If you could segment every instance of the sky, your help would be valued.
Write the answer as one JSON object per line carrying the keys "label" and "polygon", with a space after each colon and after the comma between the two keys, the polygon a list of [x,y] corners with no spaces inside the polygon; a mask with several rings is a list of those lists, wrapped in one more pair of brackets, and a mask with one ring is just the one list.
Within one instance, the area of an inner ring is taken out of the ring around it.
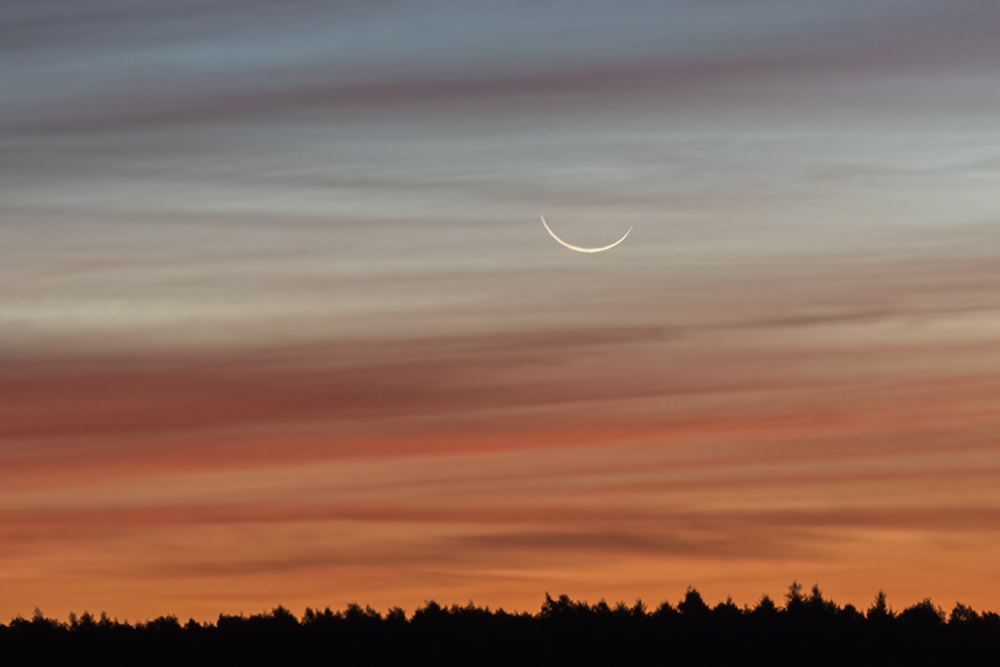
{"label": "sky", "polygon": [[[136,622],[169,613],[201,620],[274,608],[417,607],[429,600],[535,612],[547,593],[591,601],[678,601],[692,585],[709,600],[752,605],[765,593],[779,599],[793,580],[865,609],[881,588],[898,610],[928,596],[941,605],[1000,609],[1000,70],[1000,6],[993,2],[760,0],[592,2],[449,0],[404,2],[9,0],[0,9],[0,438],[0,623],[39,607],[50,617],[89,611]],[[571,245],[603,247],[633,228],[625,242],[605,253],[580,255],[555,243],[539,216]]]}

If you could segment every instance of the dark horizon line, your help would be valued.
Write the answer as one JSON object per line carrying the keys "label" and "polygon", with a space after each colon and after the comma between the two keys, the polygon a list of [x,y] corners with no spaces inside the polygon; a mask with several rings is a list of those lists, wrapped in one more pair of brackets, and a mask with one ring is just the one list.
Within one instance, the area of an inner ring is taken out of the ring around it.
{"label": "dark horizon line", "polygon": [[578,602],[563,594],[554,600],[548,593],[538,614],[495,611],[473,605],[444,607],[431,600],[409,617],[397,606],[384,615],[371,608],[352,603],[342,612],[306,610],[301,620],[282,606],[249,617],[220,615],[216,623],[180,622],[172,615],[133,625],[110,620],[105,613],[97,620],[88,614],[67,623],[46,619],[39,609],[31,621],[18,617],[8,626],[0,625],[0,664],[165,667],[235,667],[327,664],[389,666],[423,664],[489,667],[559,667],[605,667],[610,664],[691,666],[752,664],[878,667],[889,665],[1000,665],[1000,615],[957,604],[949,617],[928,598],[900,612],[893,611],[881,590],[866,612],[824,599],[817,585],[807,595],[799,584],[792,583],[781,607],[765,594],[754,608],[736,606],[730,598],[711,608],[693,587],[676,606],[666,601],[651,612],[639,599],[634,605]]}
{"label": "dark horizon line", "polygon": [[802,612],[821,612],[825,615],[846,615],[865,620],[902,618],[918,615],[928,618],[935,615],[941,624],[981,620],[1000,625],[1000,614],[987,610],[978,611],[958,601],[949,615],[929,597],[899,611],[892,608],[884,591],[880,590],[867,610],[863,613],[850,603],[841,607],[832,600],[824,599],[817,584],[806,594],[799,583],[793,582],[784,596],[786,604],[778,606],[766,593],[753,605],[737,606],[730,597],[712,607],[706,603],[695,587],[689,587],[683,599],[675,605],[663,600],[655,609],[650,609],[639,597],[631,607],[621,600],[610,606],[604,598],[592,605],[585,600],[575,601],[564,593],[554,600],[546,591],[544,601],[538,612],[518,611],[509,612],[500,607],[492,611],[489,605],[476,606],[471,599],[466,605],[441,605],[431,598],[409,615],[399,606],[391,606],[384,615],[369,605],[363,608],[356,602],[348,603],[343,610],[334,611],[328,606],[322,611],[306,606],[301,619],[282,605],[256,614],[245,615],[242,611],[237,615],[220,613],[217,622],[189,620],[182,626],[175,614],[166,614],[132,624],[109,617],[103,610],[97,618],[86,611],[78,617],[72,610],[65,621],[45,617],[41,609],[37,606],[30,621],[18,614],[6,625],[0,622],[0,629],[12,629],[23,624],[43,624],[54,629],[73,630],[90,626],[124,626],[140,629],[153,626],[174,626],[188,629],[216,627],[231,620],[280,619],[306,625],[323,620],[346,620],[364,618],[374,621],[412,622],[424,616],[473,614],[478,615],[540,619],[556,616],[577,616],[682,617],[695,617],[705,615],[745,616],[774,615],[792,615]]}

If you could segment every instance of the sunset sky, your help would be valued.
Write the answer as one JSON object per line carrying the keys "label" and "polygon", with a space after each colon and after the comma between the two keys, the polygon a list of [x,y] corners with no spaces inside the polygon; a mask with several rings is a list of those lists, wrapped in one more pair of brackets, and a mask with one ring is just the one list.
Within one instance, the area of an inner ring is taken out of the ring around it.
{"label": "sunset sky", "polygon": [[[0,15],[0,621],[40,608],[48,617],[88,611],[134,621],[170,614],[203,620],[275,607],[419,606],[428,600],[536,612],[547,592],[590,601],[678,601],[692,585],[711,603],[781,597],[793,579],[864,610],[882,588],[898,610],[930,595],[939,605],[1000,609],[1000,5],[994,2],[761,0],[344,2],[199,0],[65,3],[7,0]],[[633,228],[625,243],[603,254],[575,254],[548,237],[539,215],[569,244],[601,247]]]}

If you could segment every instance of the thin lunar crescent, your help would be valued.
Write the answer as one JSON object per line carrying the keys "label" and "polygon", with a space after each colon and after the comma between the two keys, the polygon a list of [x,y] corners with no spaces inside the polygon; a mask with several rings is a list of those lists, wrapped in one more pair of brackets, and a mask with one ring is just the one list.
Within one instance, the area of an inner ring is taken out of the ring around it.
{"label": "thin lunar crescent", "polygon": [[543,224],[550,235],[560,244],[572,250],[585,253],[595,253],[605,251],[610,249],[621,243],[628,235],[631,231],[633,227],[630,227],[628,231],[618,240],[611,244],[603,247],[593,248],[585,248],[572,245],[567,243],[558,237],[549,227],[544,219],[544,216],[540,216]]}

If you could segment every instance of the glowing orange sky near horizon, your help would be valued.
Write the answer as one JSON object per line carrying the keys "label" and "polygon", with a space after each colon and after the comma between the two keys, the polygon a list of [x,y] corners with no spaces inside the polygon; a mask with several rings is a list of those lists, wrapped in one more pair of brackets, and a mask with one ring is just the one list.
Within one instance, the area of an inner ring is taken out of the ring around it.
{"label": "glowing orange sky near horizon", "polygon": [[[1000,504],[996,492],[1000,378],[981,363],[994,347],[991,314],[941,325],[927,319],[834,317],[669,329],[655,326],[392,341],[159,354],[148,350],[75,358],[8,359],[3,377],[4,399],[0,419],[9,442],[0,473],[4,590],[1,613],[106,611],[133,620],[169,613],[209,620],[219,613],[257,612],[280,603],[295,610],[358,603],[412,610],[429,599],[535,611],[545,591],[586,599],[675,600],[692,584],[713,601],[729,597],[748,605],[766,593],[778,598],[792,579],[819,586],[838,601],[864,607],[880,588],[901,608],[929,595],[948,608],[952,598],[989,608],[999,593],[990,575],[1000,546]],[[884,330],[894,330],[895,345],[886,350]]]}
{"label": "glowing orange sky near horizon", "polygon": [[[107,3],[52,10],[44,3],[15,0],[0,28],[0,464],[0,623],[38,607],[48,616],[101,612],[132,621],[170,614],[202,620],[274,608],[416,607],[429,600],[537,611],[546,592],[585,600],[677,602],[692,585],[710,602],[780,598],[793,580],[865,609],[882,588],[897,609],[922,600],[1000,610],[1000,164],[995,113],[1000,104],[999,8],[987,3],[687,3],[590,3],[571,12],[553,2],[297,3]],[[589,256],[563,249],[543,230],[540,213],[569,244],[600,247],[634,230],[612,251]]]}

